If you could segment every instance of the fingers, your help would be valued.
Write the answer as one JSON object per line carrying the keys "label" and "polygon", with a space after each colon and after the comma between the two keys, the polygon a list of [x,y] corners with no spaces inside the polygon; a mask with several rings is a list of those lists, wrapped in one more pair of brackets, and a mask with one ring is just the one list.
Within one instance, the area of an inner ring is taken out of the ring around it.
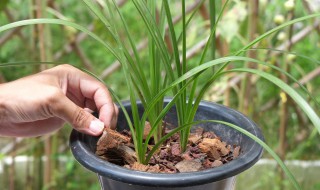
{"label": "fingers", "polygon": [[118,118],[119,110],[116,104],[112,104],[114,105],[114,109],[115,111],[111,120],[111,124],[110,127],[111,129],[115,129],[116,127]]}
{"label": "fingers", "polygon": [[115,129],[116,127],[118,116],[119,110],[117,106],[110,100],[103,94],[106,92],[102,92],[104,90],[98,90],[94,96],[94,100],[97,106],[97,107],[99,114],[99,119],[104,122],[106,128],[107,127],[108,127],[112,129]]}
{"label": "fingers", "polygon": [[[71,107],[64,113],[69,114],[67,121],[73,124],[77,130],[83,130],[87,133],[91,130],[99,129],[93,133],[96,134],[100,134],[101,125],[100,121],[102,121],[105,127],[115,128],[117,122],[118,108],[114,104],[111,96],[106,86],[105,85],[89,75],[71,66],[67,65],[62,65],[57,69],[58,73],[63,75],[64,81],[60,85],[65,87],[67,97],[73,100],[68,102],[73,102],[73,105],[65,105],[65,107]],[[86,112],[80,107],[85,107],[95,111],[99,111],[99,120],[94,120],[93,116]],[[91,126],[96,126],[90,129],[91,121],[94,121]],[[75,113],[79,116],[70,115],[70,114]],[[81,118],[75,120],[74,118]]]}
{"label": "fingers", "polygon": [[[105,127],[115,128],[117,117],[118,108],[114,104],[111,96],[106,86],[102,83],[90,76],[83,72],[74,68],[73,67],[74,71],[68,74],[67,82],[68,84],[67,93],[72,94],[73,97],[77,97],[77,100],[82,99],[85,105],[80,106],[88,106],[92,110],[97,110],[99,113],[99,119],[104,122]],[[78,72],[73,72],[76,70]]]}
{"label": "fingers", "polygon": [[[118,116],[119,110],[116,104],[113,103],[113,111],[107,106],[103,106],[102,107],[99,111],[99,117],[101,121],[107,121],[105,122],[104,122],[106,127],[110,127],[111,129],[115,129],[116,127]],[[85,110],[90,113],[92,114],[95,111],[97,111],[94,101],[89,99],[86,99],[85,104]],[[110,114],[110,112],[114,112],[112,113],[114,114]],[[104,107],[108,107],[106,108]],[[108,122],[109,121],[111,122]]]}
{"label": "fingers", "polygon": [[53,104],[53,109],[54,114],[70,123],[73,127],[75,129],[80,132],[96,136],[100,135],[103,131],[105,126],[104,123],[96,118],[90,113],[86,111],[82,108],[78,106],[66,97],[62,96],[58,101],[57,103]]}
{"label": "fingers", "polygon": [[115,120],[116,114],[116,110],[113,102],[108,92],[105,88],[99,88],[94,92],[93,97],[93,99],[97,107],[97,109],[99,113],[99,119],[104,122],[105,126],[108,127],[112,128],[115,122],[112,120]]}
{"label": "fingers", "polygon": [[97,111],[97,110],[94,100],[90,99],[87,99],[86,97],[84,104],[84,108],[87,108],[91,110],[91,112],[93,112]]}

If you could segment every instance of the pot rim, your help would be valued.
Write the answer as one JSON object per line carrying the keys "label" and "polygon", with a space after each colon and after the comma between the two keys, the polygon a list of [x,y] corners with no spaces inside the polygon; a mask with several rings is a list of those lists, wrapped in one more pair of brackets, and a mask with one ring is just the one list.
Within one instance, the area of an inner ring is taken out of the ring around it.
{"label": "pot rim", "polygon": [[[173,174],[153,173],[137,171],[128,169],[108,162],[95,155],[86,144],[86,135],[74,130],[73,130],[70,137],[70,148],[76,160],[86,168],[100,175],[117,181],[121,181],[125,183],[138,185],[149,186],[175,187],[192,186],[218,181],[234,176],[248,169],[258,161],[262,155],[264,149],[256,142],[252,143],[249,150],[230,162],[218,167],[195,172],[177,173]],[[206,101],[202,101],[198,107],[217,107],[237,117],[242,119],[249,124],[245,127],[252,130],[254,135],[258,137],[262,140],[264,140],[261,131],[254,122],[241,113],[237,111],[222,105]],[[122,103],[125,107],[130,105],[129,101]],[[170,101],[170,99],[165,99],[165,101]]]}

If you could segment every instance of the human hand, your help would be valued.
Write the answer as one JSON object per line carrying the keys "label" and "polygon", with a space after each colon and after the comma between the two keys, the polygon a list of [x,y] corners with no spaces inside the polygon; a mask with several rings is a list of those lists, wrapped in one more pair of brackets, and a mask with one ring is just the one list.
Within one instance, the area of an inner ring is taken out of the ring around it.
{"label": "human hand", "polygon": [[[69,65],[61,65],[50,69],[46,70],[37,74],[22,78],[15,81],[0,85],[0,135],[5,136],[18,136],[22,137],[33,136],[37,136],[52,132],[60,128],[66,120],[77,130],[90,135],[100,135],[105,127],[115,128],[118,112],[118,108],[113,102],[108,90],[103,84],[85,73]],[[92,115],[88,110],[99,111],[99,120]]]}

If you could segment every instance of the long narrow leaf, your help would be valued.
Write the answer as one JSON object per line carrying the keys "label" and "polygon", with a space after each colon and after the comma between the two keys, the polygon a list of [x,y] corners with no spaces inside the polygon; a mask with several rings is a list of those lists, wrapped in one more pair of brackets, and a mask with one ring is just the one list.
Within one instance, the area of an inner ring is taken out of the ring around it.
{"label": "long narrow leaf", "polygon": [[33,19],[23,20],[7,24],[6,25],[0,26],[0,32],[2,32],[11,29],[21,26],[31,25],[40,24],[54,24],[68,26],[79,30],[87,34],[101,44],[111,53],[116,57],[116,59],[120,61],[121,63],[121,59],[120,57],[114,48],[109,44],[103,40],[98,36],[94,33],[90,31],[86,28],[73,22],[59,19],[46,19],[40,18],[42,19]]}
{"label": "long narrow leaf", "polygon": [[[229,2],[229,0],[227,0],[224,4],[221,11],[220,11],[217,19],[212,27],[211,26],[210,34],[200,58],[199,65],[203,64],[204,60],[206,56],[206,54],[210,46],[212,39],[216,37],[214,36],[216,32],[217,26],[220,21],[225,10]],[[196,90],[197,85],[198,87],[198,79],[196,79],[193,84],[191,90],[189,97],[188,103],[189,102],[187,110],[191,110],[192,104],[190,103],[194,101],[193,100],[195,96]],[[222,71],[222,68],[221,68],[217,72]],[[228,64],[227,62],[225,65]]]}
{"label": "long narrow leaf", "polygon": [[[130,65],[133,69],[137,71],[138,72],[131,72],[136,75],[135,77],[139,80],[140,86],[142,91],[144,92],[143,97],[148,100],[149,99],[150,99],[151,94],[150,94],[148,86],[146,82],[147,81],[144,71],[143,73],[143,69],[140,64],[141,62],[141,60],[137,50],[134,42],[132,38],[132,35],[129,30],[128,25],[119,9],[119,8],[114,0],[112,0],[114,6],[121,20],[122,24],[122,25],[124,28],[127,36],[136,61],[136,63],[135,64],[132,60],[130,63],[132,63]],[[127,58],[130,58],[130,54],[128,55],[129,57]]]}
{"label": "long narrow leaf", "polygon": [[[307,93],[310,98],[315,102],[318,107],[320,107],[320,102],[310,93],[308,89],[297,80],[290,74],[286,72],[278,67],[275,66],[271,64],[263,63],[263,64],[276,70],[277,70],[283,74],[284,74],[294,81],[303,91]],[[283,50],[274,49],[270,48],[251,48],[253,49],[248,49],[243,51],[243,52],[247,51],[262,50],[266,50],[271,51],[278,52],[286,54],[297,55],[295,56],[300,57],[304,59],[308,60],[313,63],[320,65],[320,61],[314,59],[307,56],[302,55],[298,53],[285,51]]]}
{"label": "long narrow leaf", "polygon": [[164,0],[163,2],[167,19],[168,23],[168,24],[170,35],[171,40],[173,48],[173,56],[175,60],[175,64],[178,74],[178,76],[181,76],[181,69],[179,69],[180,67],[180,57],[178,47],[177,40],[175,32],[172,18],[169,5],[168,0]]}
{"label": "long narrow leaf", "polygon": [[271,48],[251,48],[249,49],[243,50],[243,52],[250,51],[258,51],[262,50],[267,51],[278,52],[284,54],[294,55],[296,56],[304,59],[310,61],[310,63],[314,63],[315,66],[319,66],[320,65],[320,61],[305,55],[299,54],[301,53],[294,52],[283,50]]}
{"label": "long narrow leaf", "polygon": [[158,49],[161,54],[161,58],[163,59],[164,65],[168,75],[172,82],[175,78],[174,72],[172,70],[170,61],[167,49],[164,41],[162,38],[161,32],[159,30],[156,23],[146,5],[141,1],[136,0],[132,0],[132,1],[137,9],[143,21],[144,22],[149,33],[152,37]]}
{"label": "long narrow leaf", "polygon": [[93,1],[87,0],[82,0],[95,15],[102,21],[106,28],[110,33],[115,40],[116,38],[116,36],[113,31],[108,28],[110,28],[110,24],[107,18],[99,9],[96,5],[96,4],[93,3]]}
{"label": "long narrow leaf", "polygon": [[[221,72],[216,72],[211,78],[207,79],[207,80],[204,86],[201,88],[199,93],[196,99],[193,104],[189,117],[189,122],[191,122],[193,117],[195,114],[197,110],[197,108],[203,96],[206,91],[210,86],[217,78],[218,77],[223,75],[230,71],[222,71],[221,69]],[[261,61],[255,59],[247,58],[247,62],[251,61],[250,62],[259,64],[264,65],[271,68],[276,70],[285,75],[296,83],[299,84],[302,89],[310,96],[313,101],[315,101],[316,105],[318,105],[318,101],[316,99],[304,86],[300,84],[298,80],[294,78],[291,74],[278,67],[268,63]]]}
{"label": "long narrow leaf", "polygon": [[245,50],[249,49],[250,48],[254,45],[259,42],[263,39],[280,30],[295,23],[303,21],[309,19],[313,18],[318,17],[320,16],[320,13],[314,13],[316,14],[312,14],[302,17],[286,22],[285,23],[278,26],[274,28],[259,36],[248,44],[238,51],[235,55],[239,55],[241,53]]}
{"label": "long narrow leaf", "polygon": [[247,68],[236,68],[238,69],[233,69],[225,72],[247,72],[251,73],[256,74],[268,80],[276,85],[285,92],[296,102],[309,118],[310,120],[317,129],[319,134],[320,132],[320,119],[319,117],[306,101],[297,93],[294,89],[278,78],[274,76],[263,71]]}
{"label": "long narrow leaf", "polygon": [[0,67],[5,67],[20,66],[38,65],[46,64],[53,65],[65,64],[65,62],[59,62],[55,61],[53,62],[47,61],[49,62],[32,61],[23,61],[19,62],[14,62],[4,63],[0,63]]}

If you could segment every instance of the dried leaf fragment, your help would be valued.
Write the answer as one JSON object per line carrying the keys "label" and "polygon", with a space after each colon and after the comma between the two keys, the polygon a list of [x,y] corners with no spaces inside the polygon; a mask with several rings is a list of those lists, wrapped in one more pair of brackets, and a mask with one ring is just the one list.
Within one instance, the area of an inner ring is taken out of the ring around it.
{"label": "dried leaf fragment", "polygon": [[126,144],[130,142],[130,138],[121,134],[118,132],[114,130],[107,128],[99,139],[97,143],[97,147],[96,152],[97,155],[101,155],[104,154],[107,149],[109,149],[117,147],[123,144]]}

